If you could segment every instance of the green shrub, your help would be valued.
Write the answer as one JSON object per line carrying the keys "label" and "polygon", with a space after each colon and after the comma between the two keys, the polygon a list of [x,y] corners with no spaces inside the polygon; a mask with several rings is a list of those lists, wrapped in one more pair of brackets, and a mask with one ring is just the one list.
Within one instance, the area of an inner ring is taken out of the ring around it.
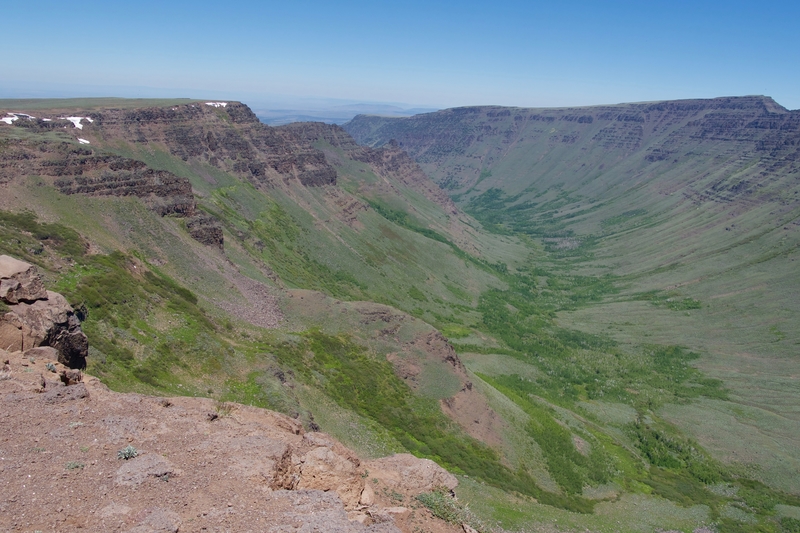
{"label": "green shrub", "polygon": [[131,445],[127,445],[126,447],[118,451],[117,455],[118,459],[127,460],[137,457],[139,453],[137,449]]}
{"label": "green shrub", "polygon": [[526,430],[542,449],[548,470],[553,478],[567,495],[581,495],[584,486],[601,484],[609,481],[614,470],[613,461],[600,442],[593,442],[591,451],[587,457],[579,453],[574,444],[572,433],[556,421],[552,412],[531,400],[531,396],[538,390],[535,383],[518,376],[505,376],[491,377],[480,374],[480,377],[489,383],[522,408],[531,417]]}
{"label": "green shrub", "polygon": [[[18,213],[0,211],[0,239],[2,251],[32,262],[43,250],[45,245],[64,256],[68,256],[77,259],[83,257],[88,249],[86,241],[74,230],[60,224],[42,223],[38,222],[36,214],[31,211],[25,211]],[[27,242],[22,242],[23,238]]]}
{"label": "green shrub", "polygon": [[782,517],[780,521],[781,529],[783,533],[800,533],[800,520],[795,518],[787,517]]}
{"label": "green shrub", "polygon": [[413,299],[418,301],[427,302],[428,299],[423,292],[416,287],[412,286],[408,291],[409,296]]}

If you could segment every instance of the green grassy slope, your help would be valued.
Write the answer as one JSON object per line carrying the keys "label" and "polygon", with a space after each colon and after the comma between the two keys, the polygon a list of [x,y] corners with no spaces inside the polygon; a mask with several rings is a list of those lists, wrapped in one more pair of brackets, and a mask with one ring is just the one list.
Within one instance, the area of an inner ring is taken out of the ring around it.
{"label": "green grassy slope", "polygon": [[[726,396],[685,401],[661,395],[651,411],[675,430],[696,439],[715,460],[782,490],[799,493],[800,467],[794,453],[800,434],[797,345],[798,288],[797,264],[800,235],[800,181],[797,162],[798,114],[788,112],[768,99],[755,97],[561,110],[466,108],[397,120],[360,117],[344,127],[360,141],[376,145],[395,139],[469,212],[499,234],[528,234],[550,253],[540,267],[594,276],[609,276],[617,290],[576,307],[558,310],[556,324],[609,338],[627,352],[649,344],[682,346],[700,355],[690,363],[707,377],[721,380]],[[623,417],[620,403],[631,405],[623,396],[587,399],[578,404],[610,425],[634,420],[632,411]],[[505,363],[490,363],[473,356],[466,359],[471,368],[502,374]],[[640,382],[628,392],[638,398],[648,395]]]}
{"label": "green grassy slope", "polygon": [[[648,531],[656,527],[689,530],[704,525],[779,530],[799,504],[793,485],[777,478],[762,454],[733,461],[709,432],[695,431],[690,423],[709,412],[740,418],[743,426],[780,397],[791,407],[791,378],[774,382],[772,399],[763,394],[761,405],[747,399],[746,388],[720,371],[729,361],[712,342],[698,342],[714,315],[709,301],[727,305],[727,294],[738,292],[758,303],[762,295],[728,275],[700,279],[718,292],[708,296],[679,283],[713,270],[720,258],[743,257],[730,268],[750,280],[751,270],[782,258],[749,261],[751,251],[768,242],[739,235],[711,250],[683,264],[678,258],[662,265],[656,249],[638,259],[623,251],[629,235],[642,247],[653,245],[651,232],[670,223],[690,235],[693,219],[659,215],[648,228],[637,226],[637,214],[602,215],[607,233],[581,233],[581,227],[551,235],[509,227],[509,221],[534,220],[541,212],[531,207],[519,216],[506,204],[481,211],[473,197],[489,202],[495,193],[465,194],[462,201],[494,234],[474,218],[446,208],[410,176],[374,166],[329,132],[311,140],[337,172],[337,185],[308,186],[289,180],[268,186],[214,165],[206,153],[180,158],[166,142],[87,127],[96,152],[133,158],[192,181],[199,209],[216,217],[225,236],[224,254],[190,239],[183,218],[158,216],[136,198],[63,196],[48,177],[18,175],[6,185],[0,220],[0,251],[41,265],[50,284],[87,310],[86,330],[92,346],[89,368],[116,389],[154,393],[207,395],[224,401],[238,401],[277,409],[333,433],[367,457],[403,450],[433,458],[463,477],[460,493],[486,519],[516,529],[552,522],[599,531]],[[464,425],[446,417],[438,401],[458,396],[468,383],[501,422],[486,434],[470,430],[492,446],[468,436]],[[221,139],[237,139],[244,130],[217,108],[201,116],[203,128]],[[282,316],[277,326],[265,330],[254,316],[266,300],[275,301]],[[444,332],[466,365],[466,371],[449,362],[436,330]],[[776,435],[772,450],[780,450],[794,430],[790,421]],[[768,332],[781,344],[791,333],[765,322]],[[632,520],[632,510],[640,504],[651,511],[647,520]],[[777,415],[763,431],[774,431],[780,419]],[[721,332],[717,342],[739,342]],[[0,129],[6,136],[22,128]],[[495,211],[508,219],[491,220]],[[36,215],[20,214],[24,205]],[[762,276],[774,280],[771,267]]]}

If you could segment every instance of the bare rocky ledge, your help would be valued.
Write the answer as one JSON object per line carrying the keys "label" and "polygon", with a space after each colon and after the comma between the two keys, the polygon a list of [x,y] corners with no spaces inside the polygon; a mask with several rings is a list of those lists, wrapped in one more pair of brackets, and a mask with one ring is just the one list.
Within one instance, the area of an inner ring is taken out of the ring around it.
{"label": "bare rocky ledge", "polygon": [[414,496],[439,486],[455,487],[457,480],[433,462],[405,455],[364,462],[328,434],[306,433],[299,422],[272,411],[204,398],[181,397],[163,398],[112,392],[96,378],[70,370],[54,360],[54,350],[41,349],[37,352],[0,352],[0,400],[2,404],[0,446],[0,531],[117,531],[121,532],[268,531],[305,531],[394,533],[424,530],[436,533],[463,531],[438,519],[415,501]]}

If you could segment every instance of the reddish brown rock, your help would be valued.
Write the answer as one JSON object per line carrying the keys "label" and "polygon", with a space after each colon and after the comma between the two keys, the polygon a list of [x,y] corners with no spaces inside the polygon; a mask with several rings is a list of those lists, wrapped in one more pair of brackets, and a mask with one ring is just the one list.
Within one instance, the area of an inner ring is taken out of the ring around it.
{"label": "reddish brown rock", "polygon": [[25,351],[42,346],[48,346],[57,350],[59,362],[71,368],[85,368],[88,351],[88,339],[81,329],[80,321],[67,301],[61,294],[44,289],[41,279],[34,266],[7,256],[0,256],[0,272],[3,276],[3,301],[9,304],[9,311],[0,317],[0,348],[9,351]]}
{"label": "reddish brown rock", "polygon": [[35,266],[6,255],[0,255],[0,299],[8,304],[16,304],[20,302],[31,302],[47,298],[47,293]]}
{"label": "reddish brown rock", "polygon": [[366,462],[370,477],[377,479],[392,489],[414,495],[431,491],[439,487],[445,487],[452,490],[458,485],[458,480],[451,474],[431,460],[418,458],[410,454],[398,454],[391,456]]}

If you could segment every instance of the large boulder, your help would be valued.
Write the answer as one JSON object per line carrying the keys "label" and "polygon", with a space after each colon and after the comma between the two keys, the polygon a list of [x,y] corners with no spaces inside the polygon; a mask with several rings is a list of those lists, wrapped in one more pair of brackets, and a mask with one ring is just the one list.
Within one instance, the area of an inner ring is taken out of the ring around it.
{"label": "large boulder", "polygon": [[359,499],[364,486],[364,481],[361,476],[361,472],[355,464],[346,458],[327,447],[317,447],[305,454],[301,460],[299,480],[296,487],[299,490],[309,489],[332,490],[337,493],[347,508],[353,508],[359,503]]}
{"label": "large boulder", "polygon": [[450,490],[454,489],[458,484],[457,478],[431,460],[418,458],[410,454],[396,454],[391,456],[366,462],[366,467],[371,478],[376,478],[392,489],[406,494],[415,495],[443,487]]}
{"label": "large boulder", "polygon": [[355,509],[358,505],[365,483],[364,469],[360,467],[360,460],[349,450],[323,433],[306,433],[299,446],[287,448],[283,455],[275,464],[273,479],[271,489],[334,491],[348,509]]}
{"label": "large boulder", "polygon": [[0,255],[0,300],[8,304],[16,304],[20,302],[31,302],[47,298],[45,288],[35,266],[6,255]]}
{"label": "large boulder", "polygon": [[57,350],[59,362],[71,368],[85,368],[88,351],[88,339],[81,329],[80,321],[67,301],[61,294],[44,289],[41,279],[34,266],[7,256],[0,256],[0,299],[9,306],[9,311],[0,316],[0,348],[9,351],[24,351],[41,346],[49,346]]}

